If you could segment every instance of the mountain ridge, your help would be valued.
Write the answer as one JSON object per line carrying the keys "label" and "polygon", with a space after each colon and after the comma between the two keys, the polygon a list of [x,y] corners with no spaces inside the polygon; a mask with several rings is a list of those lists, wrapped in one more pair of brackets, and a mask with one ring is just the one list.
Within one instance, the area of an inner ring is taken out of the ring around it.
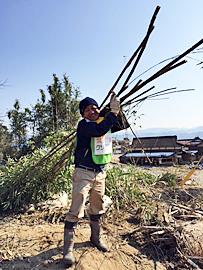
{"label": "mountain ridge", "polygon": [[[165,136],[177,136],[178,141],[179,140],[184,139],[192,139],[196,137],[198,137],[202,139],[203,141],[203,126],[198,126],[200,127],[188,128],[175,128],[177,127],[171,128],[152,128],[136,130],[135,131],[136,136],[140,138],[142,137]],[[121,131],[116,134],[115,138],[121,140],[126,137],[130,139],[131,140],[135,137],[133,133],[129,130],[127,131]]]}

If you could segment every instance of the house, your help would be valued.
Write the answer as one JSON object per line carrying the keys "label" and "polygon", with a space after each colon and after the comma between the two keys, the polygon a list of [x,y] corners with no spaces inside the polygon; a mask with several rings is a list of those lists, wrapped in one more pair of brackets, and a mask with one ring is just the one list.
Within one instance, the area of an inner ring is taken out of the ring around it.
{"label": "house", "polygon": [[143,147],[146,152],[172,152],[170,151],[175,152],[180,151],[182,150],[182,146],[177,143],[177,136],[160,136],[156,137],[145,137],[139,138],[139,140],[136,138],[133,139],[132,146],[133,150],[138,151],[142,151]]}
{"label": "house", "polygon": [[151,163],[155,165],[170,165],[177,164],[181,165],[186,164],[190,164],[200,159],[203,154],[203,140],[196,136],[194,139],[181,140],[177,140],[177,136],[166,136],[150,137],[134,138],[132,144],[131,149],[126,153],[120,157],[120,163],[132,163],[140,165],[148,165]]}
{"label": "house", "polygon": [[173,152],[142,152],[138,153],[134,152],[130,152],[132,153],[127,153],[120,157],[120,162],[123,163],[132,163],[138,165],[150,165],[149,160],[151,161],[153,165],[168,165],[177,164],[178,162],[178,155],[177,155]]}
{"label": "house", "polygon": [[203,141],[199,144],[198,145],[197,147],[198,151],[198,159],[200,159],[203,155]]}
{"label": "house", "polygon": [[181,162],[182,158],[181,154],[182,150],[182,146],[177,143],[177,136],[160,136],[158,137],[143,137],[138,139],[134,137],[132,144],[131,151],[124,155],[125,156],[120,157],[120,162],[125,163],[132,162],[136,164],[145,165],[150,164],[150,160],[153,164],[158,165],[167,165],[178,164]]}
{"label": "house", "polygon": [[198,160],[199,160],[203,154],[203,140],[198,137],[193,138],[195,139],[188,139],[182,140],[178,140],[177,143],[182,146],[184,151],[189,153],[193,153],[195,156],[197,161]]}

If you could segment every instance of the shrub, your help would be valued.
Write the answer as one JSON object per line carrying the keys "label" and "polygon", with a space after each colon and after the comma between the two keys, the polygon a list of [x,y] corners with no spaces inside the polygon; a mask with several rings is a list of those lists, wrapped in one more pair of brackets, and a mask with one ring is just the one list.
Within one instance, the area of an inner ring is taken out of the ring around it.
{"label": "shrub", "polygon": [[[0,209],[6,210],[11,209],[15,209],[27,204],[34,203],[34,204],[44,200],[50,199],[55,194],[65,191],[70,192],[71,188],[71,179],[73,170],[73,166],[71,164],[74,142],[71,142],[52,154],[51,155],[47,147],[35,150],[32,154],[21,157],[18,162],[10,158],[5,166],[0,166]],[[52,148],[59,143],[55,135],[49,137],[48,143]],[[61,139],[65,141],[65,136]]]}

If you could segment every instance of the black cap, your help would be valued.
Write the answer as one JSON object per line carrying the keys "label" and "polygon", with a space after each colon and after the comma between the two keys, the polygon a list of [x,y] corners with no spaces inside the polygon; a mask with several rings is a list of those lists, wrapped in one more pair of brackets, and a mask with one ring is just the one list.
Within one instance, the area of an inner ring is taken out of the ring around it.
{"label": "black cap", "polygon": [[94,105],[97,106],[98,109],[98,103],[93,99],[89,97],[84,98],[79,104],[80,114],[83,116],[85,108],[90,105]]}

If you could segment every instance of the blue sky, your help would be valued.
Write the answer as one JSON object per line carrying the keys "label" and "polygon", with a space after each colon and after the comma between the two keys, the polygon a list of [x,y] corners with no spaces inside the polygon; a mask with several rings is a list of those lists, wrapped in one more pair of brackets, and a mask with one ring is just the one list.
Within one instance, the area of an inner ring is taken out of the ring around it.
{"label": "blue sky", "polygon": [[[170,0],[76,0],[0,0],[0,8],[1,12],[0,21],[1,36],[0,43],[0,78],[2,82],[7,80],[6,87],[0,88],[0,118],[6,122],[5,113],[12,108],[16,98],[19,100],[22,108],[29,107],[35,104],[40,96],[39,89],[47,90],[47,85],[52,84],[53,72],[61,79],[65,73],[73,84],[79,87],[83,97],[91,96],[101,103],[116,80],[127,61],[145,36],[149,23],[157,5],[161,7],[155,22],[155,29],[151,35],[146,48],[132,79],[147,69],[163,60],[182,53],[203,38],[203,0],[186,0],[182,1]],[[168,88],[175,87],[179,90],[191,88],[196,91],[179,93],[168,96],[168,99],[145,101],[137,112],[140,118],[136,120],[136,129],[143,129],[156,127],[182,127],[189,128],[203,125],[203,78],[203,69],[196,65],[199,60],[203,62],[203,53],[189,55],[197,60],[193,60],[185,57],[188,63],[162,76],[145,87],[143,91],[154,85],[156,92]],[[159,66],[139,78],[144,80],[163,66]],[[115,89],[116,93],[121,89],[122,83]],[[203,48],[202,44],[199,48]]]}

